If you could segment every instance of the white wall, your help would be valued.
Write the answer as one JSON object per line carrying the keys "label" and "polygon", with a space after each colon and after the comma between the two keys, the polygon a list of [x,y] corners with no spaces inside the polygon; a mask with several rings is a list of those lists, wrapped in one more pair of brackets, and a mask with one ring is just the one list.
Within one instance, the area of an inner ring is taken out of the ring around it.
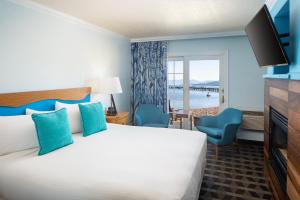
{"label": "white wall", "polygon": [[229,72],[229,95],[229,106],[247,110],[252,110],[263,111],[264,105],[264,82],[263,78],[264,70],[259,68],[248,40],[244,35],[239,37],[231,37],[215,38],[199,39],[183,40],[169,41],[168,50],[168,55],[198,55],[205,54],[208,52],[220,52],[228,50],[229,54],[229,66],[228,64]]}
{"label": "white wall", "polygon": [[43,8],[38,8],[14,3],[14,1],[2,0],[0,2],[0,93],[53,89],[79,87],[83,86],[86,79],[98,76],[119,76],[123,89],[123,94],[117,95],[116,102],[120,110],[129,111],[130,71],[130,44],[129,39],[117,34],[98,28],[81,23],[71,18]]}

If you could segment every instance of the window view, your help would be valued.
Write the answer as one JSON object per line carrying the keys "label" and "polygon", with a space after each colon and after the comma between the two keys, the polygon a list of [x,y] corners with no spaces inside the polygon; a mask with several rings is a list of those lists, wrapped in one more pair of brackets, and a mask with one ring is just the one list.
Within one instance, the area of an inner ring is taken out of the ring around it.
{"label": "window view", "polygon": [[175,60],[173,61],[168,61],[168,96],[169,104],[170,108],[177,110],[179,109],[183,109],[183,60]]}
{"label": "window view", "polygon": [[219,60],[189,60],[189,74],[190,78],[189,79],[189,107],[194,113],[205,114],[210,114],[214,115],[218,112],[219,104]]}
{"label": "window view", "polygon": [[[184,66],[183,60],[168,60],[168,97],[170,109],[177,110],[188,108],[194,112],[198,113],[205,111],[206,114],[211,113],[213,114],[218,112],[219,102],[219,60],[188,60],[188,66]],[[184,67],[189,67],[189,76],[185,78],[189,80],[184,80]],[[185,88],[189,88],[189,92],[185,94],[183,89],[185,84],[189,85]],[[189,99],[188,105],[184,105],[184,99]],[[184,98],[184,94],[189,95],[188,98]]]}
{"label": "window view", "polygon": [[191,109],[199,108],[218,107],[219,105],[219,60],[191,60],[190,63],[190,106]]}

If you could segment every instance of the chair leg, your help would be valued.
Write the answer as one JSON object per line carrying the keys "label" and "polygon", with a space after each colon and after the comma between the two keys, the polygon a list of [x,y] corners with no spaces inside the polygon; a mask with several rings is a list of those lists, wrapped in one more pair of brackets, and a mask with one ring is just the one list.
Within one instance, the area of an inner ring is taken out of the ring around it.
{"label": "chair leg", "polygon": [[233,144],[235,144],[237,152],[240,154],[240,152],[238,140],[236,136],[235,143]]}
{"label": "chair leg", "polygon": [[181,117],[180,119],[180,129],[184,128],[183,127],[183,121]]}
{"label": "chair leg", "polygon": [[215,157],[216,155],[216,160],[218,160],[218,155],[219,151],[218,153],[219,149],[218,151],[218,145],[215,145],[215,152],[216,150],[215,154],[216,152]]}

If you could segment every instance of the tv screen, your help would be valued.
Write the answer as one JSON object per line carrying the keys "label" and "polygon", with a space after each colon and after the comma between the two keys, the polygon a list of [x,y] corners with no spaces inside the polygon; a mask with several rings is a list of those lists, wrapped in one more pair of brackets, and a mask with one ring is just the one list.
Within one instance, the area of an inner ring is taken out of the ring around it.
{"label": "tv screen", "polygon": [[246,27],[245,30],[255,55],[258,63],[261,67],[274,66],[279,66],[288,65],[288,59],[286,55],[285,51],[280,41],[280,39],[270,14],[266,5],[263,6],[263,7],[255,16]]}

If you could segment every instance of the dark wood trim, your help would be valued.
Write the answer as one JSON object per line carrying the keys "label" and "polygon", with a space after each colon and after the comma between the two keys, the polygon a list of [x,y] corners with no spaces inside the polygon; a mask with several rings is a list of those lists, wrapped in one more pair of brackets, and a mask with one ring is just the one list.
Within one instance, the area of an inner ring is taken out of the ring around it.
{"label": "dark wood trim", "polygon": [[288,118],[288,102],[277,98],[272,98],[271,97],[269,106],[273,107],[275,109],[283,115]]}
{"label": "dark wood trim", "polygon": [[264,147],[264,153],[265,159],[269,160],[267,159],[269,159],[268,149],[267,151],[266,147]]}
{"label": "dark wood trim", "polygon": [[290,81],[289,86],[289,91],[291,92],[300,93],[300,82],[298,81]]}
{"label": "dark wood trim", "polygon": [[270,177],[271,178],[269,178],[272,191],[275,198],[275,199],[280,200],[287,200],[288,198],[284,192],[283,194],[283,190],[282,192],[279,182],[275,173],[273,169],[270,165],[268,165],[268,169]]}
{"label": "dark wood trim", "polygon": [[293,199],[297,200],[300,199],[300,194],[299,194],[294,186],[294,185],[291,180],[289,176],[287,178],[287,192],[291,200],[295,200]]}
{"label": "dark wood trim", "polygon": [[[288,167],[289,177],[293,185],[296,190],[296,191],[300,191],[300,174],[298,172],[297,167],[295,167],[293,163],[291,163],[293,162],[289,160],[288,163]],[[299,194],[300,196],[300,193]]]}
{"label": "dark wood trim", "polygon": [[242,139],[238,139],[237,142],[242,144],[246,144],[257,145],[263,146],[264,142],[262,141],[257,141]]}
{"label": "dark wood trim", "polygon": [[49,99],[71,100],[78,100],[82,99],[92,92],[90,87],[83,87],[81,88],[62,89],[54,90],[36,91],[26,92],[10,93],[0,94],[0,106],[14,107],[18,107],[24,105],[38,101]]}
{"label": "dark wood trim", "polygon": [[246,130],[257,131],[263,131],[264,129],[264,112],[254,111],[242,111],[243,113],[243,120],[241,126],[239,127]]}
{"label": "dark wood trim", "polygon": [[284,79],[266,79],[266,80],[265,84],[270,87],[273,87],[284,90],[288,90],[289,86],[289,81]]}
{"label": "dark wood trim", "polygon": [[[265,174],[268,180],[273,191],[274,197],[276,199],[294,199],[300,197],[300,168],[297,166],[300,166],[300,97],[300,81],[295,81],[275,79],[267,79],[265,82],[265,100],[264,113],[265,121],[264,134],[265,138],[264,145],[265,170]],[[270,165],[268,152],[269,146],[269,117],[270,107],[272,107],[288,118],[288,147],[287,151],[288,161],[287,166],[288,170],[287,183],[287,195],[281,190],[280,186],[273,169]]]}
{"label": "dark wood trim", "polygon": [[264,115],[264,113],[260,111],[254,111],[242,110],[243,114],[249,115],[253,115],[262,116]]}
{"label": "dark wood trim", "polygon": [[289,102],[288,107],[289,121],[288,128],[289,126],[288,145],[288,184],[287,189],[288,195],[292,198],[296,197],[300,197],[300,146],[299,148],[300,140],[300,81],[290,81],[289,88]]}

